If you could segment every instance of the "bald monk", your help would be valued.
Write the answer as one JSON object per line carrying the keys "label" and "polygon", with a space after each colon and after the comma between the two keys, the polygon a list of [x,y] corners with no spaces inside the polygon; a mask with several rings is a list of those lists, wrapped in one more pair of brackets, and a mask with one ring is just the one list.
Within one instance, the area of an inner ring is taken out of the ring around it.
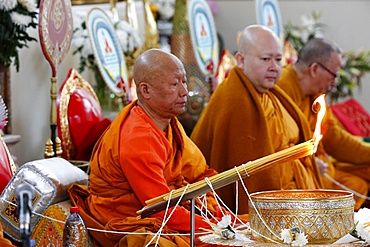
{"label": "bald monk", "polygon": [[[313,134],[304,115],[294,103],[280,88],[275,85],[281,73],[283,48],[279,38],[267,28],[259,25],[252,25],[243,30],[240,39],[236,56],[237,64],[231,71],[228,77],[216,89],[194,128],[191,137],[203,153],[208,164],[218,172],[222,172],[236,166],[268,155],[306,141],[312,138]],[[244,179],[249,192],[286,189],[316,189],[322,186],[318,168],[313,157],[306,157],[301,159],[275,166]],[[231,185],[217,191],[223,200],[232,210],[236,210],[236,186]],[[244,189],[239,186],[238,213],[245,213],[248,209],[248,199]]]}
{"label": "bald monk", "polygon": [[[97,143],[94,149],[91,160],[90,190],[80,186],[75,186],[70,189],[70,195],[72,202],[80,207],[82,216],[87,226],[103,228],[107,230],[128,232],[133,233],[124,235],[104,233],[89,231],[102,246],[144,246],[152,240],[153,235],[143,234],[139,235],[134,233],[156,233],[161,226],[165,211],[154,214],[148,218],[137,219],[137,212],[146,206],[146,201],[155,197],[166,194],[173,190],[217,174],[215,170],[208,168],[201,152],[185,133],[176,116],[184,112],[188,94],[186,73],[181,61],[173,55],[157,49],[152,49],[144,52],[136,59],[134,67],[134,77],[138,99],[124,108],[108,128]],[[170,247],[174,246],[189,247],[190,216],[189,205],[177,206],[161,234],[173,233],[172,237],[161,235],[158,246]],[[207,199],[208,213],[220,218],[222,214],[213,197],[210,193]],[[198,213],[195,217],[195,226],[197,231],[201,228],[211,228],[209,226]],[[196,237],[197,246],[203,246]],[[185,232],[189,235],[179,235]],[[172,213],[173,207],[168,213]]]}
{"label": "bald monk", "polygon": [[[314,100],[320,95],[329,92],[327,91],[335,85],[337,74],[342,65],[341,52],[335,45],[325,39],[317,38],[309,41],[301,50],[298,56],[298,60],[295,64],[285,66],[282,71],[282,75],[277,83],[293,100],[300,108],[306,116],[311,125],[311,129],[315,129],[316,117],[317,115],[312,111],[311,106]],[[317,157],[328,165],[327,174],[343,185],[365,197],[368,193],[368,185],[370,181],[370,144],[361,141],[342,128],[332,112],[330,107],[327,107],[326,115],[322,123],[322,129],[325,130],[322,141],[317,152]],[[323,176],[324,187],[330,189],[343,189],[324,177]],[[359,209],[365,201],[364,197],[355,196],[355,210]],[[338,160],[333,163],[330,156]],[[353,164],[351,165],[343,165],[343,162]]]}
{"label": "bald monk", "polygon": [[16,246],[12,244],[11,241],[5,238],[3,232],[2,224],[0,222],[0,246],[3,247],[14,247]]}

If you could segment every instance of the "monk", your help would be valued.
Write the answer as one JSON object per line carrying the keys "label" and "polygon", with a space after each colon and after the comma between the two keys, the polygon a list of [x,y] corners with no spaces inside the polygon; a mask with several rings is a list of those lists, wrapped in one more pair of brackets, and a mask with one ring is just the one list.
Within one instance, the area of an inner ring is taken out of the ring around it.
{"label": "monk", "polygon": [[[298,59],[296,63],[292,65],[287,65],[283,68],[281,77],[277,84],[287,93],[305,114],[310,124],[312,129],[314,129],[317,115],[312,111],[311,106],[314,100],[320,95],[328,92],[333,86],[334,88],[338,70],[342,67],[342,59],[340,50],[333,43],[321,38],[316,38],[309,41],[301,50],[298,55]],[[340,124],[333,114],[330,107],[327,107],[326,115],[322,122],[322,129],[327,131],[323,133],[323,138],[316,155],[320,160],[328,165],[327,174],[343,185],[361,195],[368,196],[368,185],[370,181],[370,145],[361,141],[346,131]],[[323,181],[325,188],[332,189],[343,189],[324,176]],[[365,201],[364,197],[355,196],[355,210],[358,210]],[[343,166],[343,162],[352,164]],[[335,159],[334,164],[331,156]]]}
{"label": "monk", "polygon": [[[185,133],[176,116],[184,112],[188,94],[186,74],[184,67],[180,60],[173,55],[157,49],[152,49],[144,52],[136,59],[133,72],[137,90],[138,100],[131,103],[122,110],[98,141],[94,149],[91,160],[90,188],[75,186],[69,189],[72,202],[80,207],[82,216],[87,226],[116,231],[125,232],[127,234],[115,234],[90,231],[93,237],[104,247],[113,246],[145,246],[152,241],[153,235],[162,226],[165,210],[139,220],[137,212],[146,206],[146,201],[192,183],[217,174],[215,170],[209,168],[201,152]],[[163,229],[158,246],[184,246],[188,247],[190,243],[189,233],[190,229],[190,212],[188,203],[170,209],[167,214],[173,213]],[[208,213],[220,220],[223,213],[210,192],[207,197],[207,205]],[[195,227],[197,231],[201,228],[211,228],[198,213],[195,217]],[[195,243],[199,246],[205,245],[196,238]],[[182,236],[178,233],[188,233]],[[170,233],[174,235],[164,235]]]}
{"label": "monk", "polygon": [[3,247],[15,247],[15,245],[13,245],[11,241],[5,238],[3,232],[2,224],[0,222],[0,246]]}
{"label": "monk", "polygon": [[[191,137],[203,153],[208,164],[218,172],[222,172],[236,166],[268,155],[306,141],[312,138],[313,134],[304,115],[289,97],[275,84],[279,78],[282,67],[283,48],[279,38],[268,28],[258,25],[252,25],[243,30],[240,39],[236,56],[237,64],[230,72],[228,76],[216,89],[194,128]],[[252,175],[244,180],[249,193],[259,191],[289,189],[314,189],[322,187],[319,170],[312,156],[274,166],[268,169]],[[248,209],[248,198],[242,186],[238,186],[239,190],[238,202],[236,198],[236,185],[231,185],[216,191],[231,210],[235,210],[239,213],[246,213]]]}

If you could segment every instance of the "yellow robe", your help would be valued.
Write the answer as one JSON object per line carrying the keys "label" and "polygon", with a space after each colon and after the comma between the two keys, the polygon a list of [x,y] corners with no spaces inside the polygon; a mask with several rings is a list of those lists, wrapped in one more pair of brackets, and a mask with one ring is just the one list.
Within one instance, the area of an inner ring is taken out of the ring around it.
{"label": "yellow robe", "polygon": [[[349,188],[356,191],[361,194],[367,195],[368,191],[364,178],[369,184],[370,178],[370,144],[362,142],[342,128],[340,124],[333,114],[330,107],[327,107],[327,112],[322,122],[323,138],[320,144],[317,152],[317,156],[327,162],[329,165],[328,175]],[[277,84],[287,93],[300,108],[306,116],[311,126],[311,130],[315,128],[316,120],[317,115],[313,112],[311,107],[316,97],[312,96],[306,96],[303,91],[296,73],[291,65],[287,65],[283,70],[280,80]],[[329,189],[338,189],[340,188],[325,178],[323,178],[324,186]],[[355,209],[358,210],[365,200],[355,196],[356,202]],[[326,158],[328,154],[338,161],[333,164],[331,160]],[[339,166],[343,161],[353,165],[343,167]]]}
{"label": "yellow robe", "polygon": [[[165,210],[155,214],[147,218],[137,219],[137,211],[143,209],[146,200],[165,194],[173,190],[217,174],[215,170],[211,169],[206,165],[204,157],[196,146],[186,135],[176,118],[172,119],[167,132],[160,130],[138,105],[134,102],[122,110],[97,143],[94,149],[91,161],[90,189],[80,186],[72,186],[69,191],[72,202],[81,208],[81,214],[87,226],[97,228],[115,231],[132,232],[151,232],[156,233],[160,228]],[[99,232],[89,231],[102,246],[128,246],[132,247],[143,246],[152,239],[153,235],[136,235],[104,234]],[[171,218],[161,233],[189,233],[190,225],[190,218],[189,205],[185,203],[175,209]],[[159,246],[189,246],[189,236],[174,235],[160,237]],[[210,213],[219,217],[216,202],[213,196],[210,192],[207,199],[207,206]],[[195,215],[195,225],[197,229],[201,227],[210,228],[199,215]],[[203,246],[199,242],[196,246]]]}
{"label": "yellow robe", "polygon": [[1,222],[0,225],[0,246],[3,247],[14,247],[16,246],[12,244],[10,240],[6,239],[3,234],[3,230]]}
{"label": "yellow robe", "polygon": [[[271,130],[265,114],[265,110],[261,101],[261,96],[243,73],[238,67],[234,67],[231,71],[228,78],[223,81],[216,89],[194,128],[191,138],[198,146],[203,153],[209,165],[217,171],[221,172],[276,152],[273,142],[282,137],[276,134],[276,130]],[[291,165],[277,165],[248,177],[244,180],[249,192],[283,189],[282,177],[287,172],[294,170],[294,187],[301,189],[320,188],[321,182],[318,169],[312,156],[300,159],[303,166],[298,166],[295,162]],[[306,119],[298,108],[280,88],[274,87],[271,92],[291,116],[299,128],[299,135],[297,139],[299,143],[312,139],[312,133]],[[236,210],[236,195],[235,184],[220,188],[217,192],[230,209]],[[243,189],[239,186],[238,212],[243,213],[248,212],[248,199]],[[307,175],[313,179],[305,181]]]}

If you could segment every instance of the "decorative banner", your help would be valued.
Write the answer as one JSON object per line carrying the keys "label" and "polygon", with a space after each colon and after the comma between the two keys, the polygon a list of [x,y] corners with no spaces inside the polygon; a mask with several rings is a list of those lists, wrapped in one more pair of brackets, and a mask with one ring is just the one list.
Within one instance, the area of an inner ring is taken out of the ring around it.
{"label": "decorative banner", "polygon": [[121,49],[115,30],[111,21],[103,9],[95,7],[88,12],[86,25],[97,65],[104,80],[107,85],[114,94],[119,97],[126,95],[128,93],[129,87],[128,73],[122,50]]}
{"label": "decorative banner", "polygon": [[278,3],[278,0],[255,0],[256,5],[256,9],[257,23],[261,25],[265,26],[269,28],[282,40],[284,40],[284,33],[282,20]]}
{"label": "decorative banner", "polygon": [[73,21],[71,4],[70,0],[41,0],[39,11],[39,36],[42,50],[46,59],[47,59],[51,66],[52,70],[52,77],[56,77],[57,70],[62,61],[69,50],[73,34]]}
{"label": "decorative banner", "polygon": [[219,57],[219,52],[218,45],[217,34],[214,23],[212,13],[207,2],[204,0],[190,0],[188,4],[187,15],[188,13],[190,33],[194,52],[197,63],[200,69],[205,76],[214,76],[218,65]]}

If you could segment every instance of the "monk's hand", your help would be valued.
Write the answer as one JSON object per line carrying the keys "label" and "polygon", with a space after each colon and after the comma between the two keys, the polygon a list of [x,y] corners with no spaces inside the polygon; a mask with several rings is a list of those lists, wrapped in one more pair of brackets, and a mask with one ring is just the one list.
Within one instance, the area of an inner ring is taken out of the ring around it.
{"label": "monk's hand", "polygon": [[322,175],[326,174],[327,170],[329,165],[325,162],[319,158],[317,157],[315,157],[316,162],[318,165],[319,171],[320,169],[320,174]]}

